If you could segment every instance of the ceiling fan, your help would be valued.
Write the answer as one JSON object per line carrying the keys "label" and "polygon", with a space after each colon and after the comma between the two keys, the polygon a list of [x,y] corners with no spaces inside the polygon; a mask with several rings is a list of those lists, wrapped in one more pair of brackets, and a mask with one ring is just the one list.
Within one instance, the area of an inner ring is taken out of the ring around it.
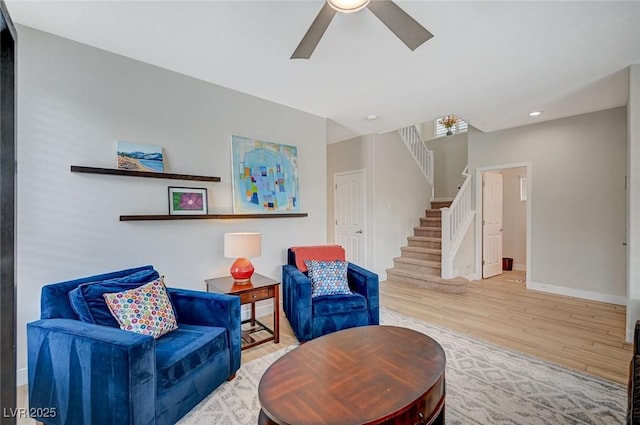
{"label": "ceiling fan", "polygon": [[327,0],[324,5],[306,33],[291,57],[291,59],[309,59],[330,23],[337,12],[350,13],[358,11],[366,7],[380,20],[403,42],[413,51],[426,41],[433,37],[431,33],[392,1],[388,0]]}

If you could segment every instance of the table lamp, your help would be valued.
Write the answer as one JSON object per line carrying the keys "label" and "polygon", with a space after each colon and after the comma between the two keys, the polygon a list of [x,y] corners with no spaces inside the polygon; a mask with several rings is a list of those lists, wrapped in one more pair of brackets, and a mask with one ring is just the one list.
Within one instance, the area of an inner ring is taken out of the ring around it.
{"label": "table lamp", "polygon": [[224,256],[227,258],[236,258],[230,269],[231,276],[235,279],[235,283],[249,283],[251,277],[254,272],[254,268],[248,258],[251,257],[256,257],[261,255],[261,233],[249,232],[242,232],[238,233],[224,233]]}

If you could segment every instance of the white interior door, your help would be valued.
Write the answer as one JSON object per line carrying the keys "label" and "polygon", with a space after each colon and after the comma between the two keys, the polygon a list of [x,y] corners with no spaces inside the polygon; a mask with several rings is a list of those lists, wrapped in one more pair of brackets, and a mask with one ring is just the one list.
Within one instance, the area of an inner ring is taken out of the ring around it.
{"label": "white interior door", "polygon": [[502,213],[503,193],[503,187],[502,174],[495,172],[485,172],[483,175],[482,193],[483,205],[483,224],[482,228],[483,236],[483,278],[486,278],[498,275],[502,273],[502,243],[503,221]]}
{"label": "white interior door", "polygon": [[365,224],[366,186],[365,171],[357,171],[346,173],[334,174],[335,190],[334,202],[335,210],[335,223],[334,242],[345,248],[347,261],[366,267],[366,228]]}

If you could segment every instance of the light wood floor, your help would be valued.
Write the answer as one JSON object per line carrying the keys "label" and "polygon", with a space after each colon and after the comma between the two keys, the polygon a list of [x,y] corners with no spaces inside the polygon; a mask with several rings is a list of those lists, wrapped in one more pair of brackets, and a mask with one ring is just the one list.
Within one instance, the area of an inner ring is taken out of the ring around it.
{"label": "light wood floor", "polygon": [[[527,290],[523,282],[525,277],[523,272],[512,271],[491,279],[471,282],[467,293],[458,295],[441,293],[397,282],[386,281],[380,283],[381,305],[412,317],[480,339],[626,385],[628,377],[628,368],[632,353],[631,345],[625,342],[626,308],[622,306]],[[297,342],[288,321],[281,310],[280,315],[280,344],[266,343],[242,352],[242,363],[247,362]],[[18,389],[18,406],[26,406],[26,385]],[[259,319],[266,324],[272,326],[272,315]],[[20,425],[33,424],[33,421],[19,421]]]}
{"label": "light wood floor", "polygon": [[[625,342],[626,308],[622,306],[545,293],[526,289],[524,272],[512,271],[493,278],[470,283],[468,292],[464,294],[446,294],[397,282],[386,281],[380,283],[381,305],[404,314],[480,339],[626,385],[628,377],[628,368],[632,353],[631,345]],[[296,342],[285,316],[281,313],[281,343],[277,345],[269,343],[242,352],[242,362],[251,360]],[[261,321],[271,324],[270,316]]]}

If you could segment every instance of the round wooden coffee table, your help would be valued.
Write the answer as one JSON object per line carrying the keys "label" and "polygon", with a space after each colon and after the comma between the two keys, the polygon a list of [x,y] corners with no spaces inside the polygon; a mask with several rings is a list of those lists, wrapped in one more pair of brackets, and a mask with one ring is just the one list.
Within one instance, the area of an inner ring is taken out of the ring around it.
{"label": "round wooden coffee table", "polygon": [[282,356],[269,367],[261,379],[258,391],[261,408],[258,425],[323,425],[402,424],[444,424],[445,388],[445,355],[441,346],[428,336],[410,329],[388,326],[367,326],[353,328],[333,333],[308,342]]}

